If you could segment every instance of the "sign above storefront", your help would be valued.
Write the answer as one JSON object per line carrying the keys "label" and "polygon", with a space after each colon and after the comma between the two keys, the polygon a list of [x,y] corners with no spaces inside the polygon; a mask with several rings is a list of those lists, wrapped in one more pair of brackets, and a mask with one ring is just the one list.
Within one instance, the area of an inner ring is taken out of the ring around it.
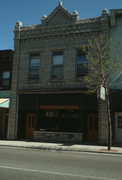
{"label": "sign above storefront", "polygon": [[79,105],[70,105],[72,106],[68,105],[42,105],[41,104],[40,109],[66,109],[79,110],[80,109]]}
{"label": "sign above storefront", "polygon": [[101,84],[100,87],[97,92],[97,97],[98,99],[105,100],[106,98],[106,94],[105,89]]}
{"label": "sign above storefront", "polygon": [[9,108],[9,104],[10,100],[9,98],[0,98],[0,108]]}

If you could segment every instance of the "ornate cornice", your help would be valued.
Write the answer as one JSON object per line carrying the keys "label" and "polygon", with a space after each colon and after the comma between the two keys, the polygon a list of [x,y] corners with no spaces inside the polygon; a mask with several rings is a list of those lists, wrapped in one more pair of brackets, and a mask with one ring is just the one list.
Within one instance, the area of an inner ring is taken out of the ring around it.
{"label": "ornate cornice", "polygon": [[81,26],[85,24],[87,25],[90,24],[99,23],[104,20],[103,19],[100,15],[100,17],[91,18],[83,19],[79,19],[77,22],[65,25],[64,24],[62,25],[58,25],[52,26],[40,24],[36,25],[25,26],[21,26],[20,28],[21,32],[23,30],[36,30],[41,29],[39,30],[52,29],[50,30],[57,28],[67,28],[71,26],[75,26],[80,25],[78,26],[82,25]]}
{"label": "ornate cornice", "polygon": [[[71,14],[63,7],[61,2],[60,1],[57,7],[56,7],[52,13],[48,16],[43,16],[43,22],[42,24],[27,26],[23,26],[21,22],[19,21],[16,23],[15,28],[15,39],[28,39],[39,38],[43,39],[50,38],[69,36],[72,34],[81,34],[96,32],[101,30],[105,31],[107,29],[108,23],[108,17],[107,12],[106,10],[102,11],[102,16],[97,17],[93,18],[82,19],[76,18],[74,21],[74,17],[78,17],[78,13],[76,10]],[[60,18],[62,23],[58,23]],[[49,22],[52,21],[52,23]],[[66,16],[66,20],[65,18]]]}
{"label": "ornate cornice", "polygon": [[[49,37],[48,38],[50,37],[61,36],[59,37],[64,36],[70,36],[72,34],[86,33],[90,32],[99,31],[101,30],[101,21],[92,21],[92,22],[91,24],[88,20],[87,23],[81,23],[64,26],[50,27],[45,28],[47,27],[40,27],[40,29],[38,25],[36,29],[36,26],[35,26],[32,28],[25,28],[21,29],[19,38],[22,39],[38,38],[42,37],[41,38]],[[17,39],[16,37],[15,39]]]}
{"label": "ornate cornice", "polygon": [[46,36],[32,37],[33,36],[26,38],[22,38],[18,40],[22,40],[20,41],[23,42],[31,40],[38,40],[36,39],[41,40],[56,39],[66,38],[77,37],[85,36],[89,36],[97,34],[101,34],[102,32],[99,28],[99,30],[89,31],[90,30],[80,32],[70,33],[65,34],[61,34]]}

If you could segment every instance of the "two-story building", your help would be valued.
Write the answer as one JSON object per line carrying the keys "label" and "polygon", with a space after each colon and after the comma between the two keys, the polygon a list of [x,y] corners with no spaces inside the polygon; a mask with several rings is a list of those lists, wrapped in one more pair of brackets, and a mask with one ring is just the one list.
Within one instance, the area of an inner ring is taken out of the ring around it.
{"label": "two-story building", "polygon": [[0,50],[0,125],[1,123],[0,128],[0,138],[3,139],[7,138],[7,132],[8,120],[9,106],[10,98],[11,84],[12,70],[13,54],[13,50]]}
{"label": "two-story building", "polygon": [[83,84],[82,79],[87,72],[85,52],[84,54],[82,47],[87,44],[87,40],[98,37],[102,34],[108,35],[109,25],[109,18],[106,10],[103,10],[101,16],[93,18],[81,19],[80,18],[76,10],[71,14],[63,7],[61,1],[51,14],[43,16],[40,24],[36,25],[26,26],[22,25],[22,23],[18,21],[15,26],[14,32],[15,36],[14,47],[13,73],[12,84],[11,103],[8,128],[8,139],[28,139],[32,138],[40,140],[70,141],[96,143],[105,143],[106,141],[107,128],[102,128],[98,126],[108,126],[105,121],[98,123],[98,102],[96,94],[92,95],[84,94],[85,90]]}

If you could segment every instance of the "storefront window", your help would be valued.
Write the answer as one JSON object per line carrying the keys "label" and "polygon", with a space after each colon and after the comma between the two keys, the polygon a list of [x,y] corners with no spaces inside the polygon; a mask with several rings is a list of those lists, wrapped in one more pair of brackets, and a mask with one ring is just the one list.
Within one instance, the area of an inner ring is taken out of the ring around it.
{"label": "storefront window", "polygon": [[45,129],[46,131],[63,132],[81,132],[81,127],[80,129],[81,125],[80,116],[79,110],[65,110],[62,109],[58,110],[41,110],[41,114],[43,114],[42,120],[40,126],[41,126],[40,129]]}

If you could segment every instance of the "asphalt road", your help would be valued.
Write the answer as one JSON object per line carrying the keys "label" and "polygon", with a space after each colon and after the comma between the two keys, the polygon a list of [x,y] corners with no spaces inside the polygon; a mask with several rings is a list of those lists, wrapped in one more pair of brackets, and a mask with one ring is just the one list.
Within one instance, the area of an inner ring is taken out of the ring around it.
{"label": "asphalt road", "polygon": [[20,149],[0,147],[0,180],[122,180],[122,156],[120,155],[108,155],[104,154],[86,153],[59,152],[53,151],[45,151],[30,149]]}

